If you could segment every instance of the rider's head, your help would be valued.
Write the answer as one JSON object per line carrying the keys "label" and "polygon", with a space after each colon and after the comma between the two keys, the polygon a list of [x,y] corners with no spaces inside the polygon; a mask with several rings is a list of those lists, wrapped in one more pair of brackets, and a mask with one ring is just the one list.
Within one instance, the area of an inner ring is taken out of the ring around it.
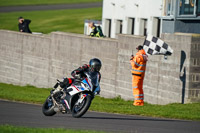
{"label": "rider's head", "polygon": [[100,60],[96,58],[92,58],[94,59],[91,59],[89,63],[91,71],[95,71],[99,72],[100,70],[102,65]]}

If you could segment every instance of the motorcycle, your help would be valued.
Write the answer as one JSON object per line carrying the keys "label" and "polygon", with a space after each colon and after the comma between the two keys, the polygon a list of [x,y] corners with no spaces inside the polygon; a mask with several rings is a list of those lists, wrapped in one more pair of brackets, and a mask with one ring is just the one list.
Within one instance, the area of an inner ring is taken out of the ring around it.
{"label": "motorcycle", "polygon": [[71,86],[70,86],[66,88],[61,88],[60,85],[61,82],[58,80],[54,87],[51,91],[50,95],[47,98],[43,105],[42,110],[43,114],[46,116],[52,116],[56,114],[57,112],[68,113],[72,114],[73,117],[78,118],[82,116],[86,113],[89,108],[94,97],[100,92],[99,79],[99,74],[94,72],[86,72],[84,73],[86,77],[87,78],[81,79],[75,78],[75,79]]}

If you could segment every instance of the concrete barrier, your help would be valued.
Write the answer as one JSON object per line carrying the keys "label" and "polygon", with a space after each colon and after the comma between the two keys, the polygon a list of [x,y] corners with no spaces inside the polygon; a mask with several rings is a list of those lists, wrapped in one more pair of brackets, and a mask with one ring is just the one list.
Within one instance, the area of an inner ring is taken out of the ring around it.
{"label": "concrete barrier", "polygon": [[[131,81],[131,75],[129,59],[132,52],[136,53],[135,47],[144,42],[144,37],[140,36],[122,35],[118,35],[118,39],[98,38],[92,38],[84,35],[58,32],[54,32],[49,35],[35,35],[16,32],[3,30],[0,30],[0,82],[9,83],[20,85],[30,85],[47,88],[52,87],[55,83],[57,78],[61,79],[63,77],[70,77],[70,72],[83,64],[87,64],[91,58],[97,57],[101,59],[103,66],[101,71],[102,75],[101,86],[101,96],[112,98],[120,95],[124,100],[133,100]],[[196,102],[200,101],[200,35],[186,34],[163,34],[161,38],[173,48],[174,52],[166,61],[163,56],[150,56],[148,61],[146,74],[144,82],[144,86],[145,102],[156,104],[181,103]]]}

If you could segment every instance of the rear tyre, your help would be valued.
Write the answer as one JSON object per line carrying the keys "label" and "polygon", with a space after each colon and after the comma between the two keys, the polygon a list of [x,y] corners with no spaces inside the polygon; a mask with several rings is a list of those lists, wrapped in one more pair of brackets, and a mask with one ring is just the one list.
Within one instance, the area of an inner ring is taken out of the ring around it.
{"label": "rear tyre", "polygon": [[42,111],[45,116],[52,116],[56,114],[56,112],[54,110],[54,106],[53,101],[50,95],[49,98],[48,96],[45,102],[42,107]]}
{"label": "rear tyre", "polygon": [[91,102],[92,99],[90,95],[87,95],[83,101],[80,105],[77,105],[78,100],[77,102],[76,100],[76,102],[72,109],[72,116],[76,118],[78,118],[82,116],[86,113],[90,106]]}

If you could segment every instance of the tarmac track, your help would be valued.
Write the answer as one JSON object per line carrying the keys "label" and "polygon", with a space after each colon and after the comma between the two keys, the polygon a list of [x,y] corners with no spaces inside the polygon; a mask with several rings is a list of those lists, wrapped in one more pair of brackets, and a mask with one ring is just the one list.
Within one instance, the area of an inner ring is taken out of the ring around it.
{"label": "tarmac track", "polygon": [[96,2],[94,3],[87,3],[71,4],[64,4],[48,5],[39,5],[23,6],[12,6],[4,7],[0,7],[0,11],[1,13],[6,12],[10,12],[25,11],[36,11],[49,10],[53,10],[68,9],[76,9],[87,8],[102,7],[102,2]]}
{"label": "tarmac track", "polygon": [[20,103],[0,100],[0,125],[6,124],[20,126],[31,127],[54,128],[80,129],[93,130],[103,131],[108,132],[115,132],[146,133],[200,133],[200,122],[194,121],[175,120],[169,119],[163,119],[147,117],[124,115],[104,113],[92,112],[88,111],[82,118],[74,118],[69,114],[63,114],[59,113],[53,116],[49,117],[43,115],[41,109],[41,105],[36,105]]}

